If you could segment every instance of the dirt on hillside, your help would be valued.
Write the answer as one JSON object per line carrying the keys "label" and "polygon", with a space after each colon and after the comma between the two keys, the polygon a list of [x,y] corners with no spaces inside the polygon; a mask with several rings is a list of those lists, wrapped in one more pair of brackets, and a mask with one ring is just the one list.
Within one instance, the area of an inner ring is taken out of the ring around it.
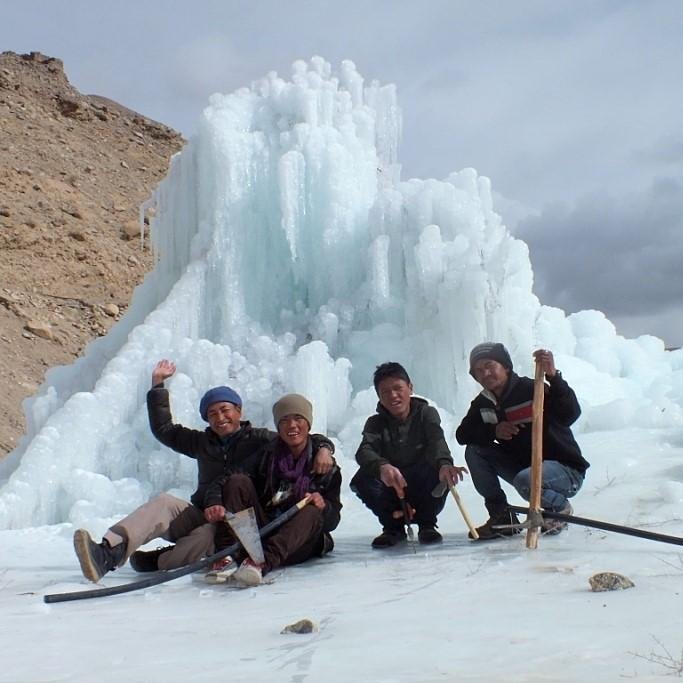
{"label": "dirt on hillside", "polygon": [[25,428],[21,401],[36,392],[48,368],[72,362],[92,339],[105,334],[126,309],[133,290],[153,263],[148,243],[140,244],[139,208],[167,172],[171,157],[185,142],[177,132],[105,98],[80,94],[68,81],[61,60],[34,53],[24,55],[0,52],[0,381],[4,389],[0,403],[0,459],[14,448]]}

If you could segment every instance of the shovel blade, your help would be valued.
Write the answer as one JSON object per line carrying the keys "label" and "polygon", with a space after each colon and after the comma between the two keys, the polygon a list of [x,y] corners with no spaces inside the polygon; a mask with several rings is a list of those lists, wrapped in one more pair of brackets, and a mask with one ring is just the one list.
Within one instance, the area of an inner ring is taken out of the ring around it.
{"label": "shovel blade", "polygon": [[241,543],[244,549],[252,560],[258,564],[263,564],[265,560],[255,512],[253,507],[250,507],[237,513],[227,513],[225,519],[228,524]]}

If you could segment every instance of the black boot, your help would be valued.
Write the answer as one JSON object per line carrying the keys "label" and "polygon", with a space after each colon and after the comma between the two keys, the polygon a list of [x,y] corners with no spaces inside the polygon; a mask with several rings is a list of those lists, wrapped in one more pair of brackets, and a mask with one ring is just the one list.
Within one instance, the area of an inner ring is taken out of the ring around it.
{"label": "black boot", "polygon": [[115,569],[124,557],[127,544],[122,543],[112,548],[105,538],[100,544],[95,543],[86,530],[79,529],[74,532],[74,547],[84,576],[91,581],[96,583],[107,573]]}
{"label": "black boot", "polygon": [[[506,504],[506,507],[490,511],[490,517],[485,524],[475,529],[479,535],[479,540],[488,540],[505,537],[510,537],[520,533],[522,529],[510,527],[510,525],[520,525],[519,520],[514,512],[510,511]],[[467,535],[473,539],[471,532]],[[493,528],[495,527],[505,527],[503,528]]]}
{"label": "black boot", "polygon": [[133,553],[129,559],[132,568],[137,572],[155,572],[159,570],[158,561],[160,556],[166,552],[174,548],[173,544],[150,551],[143,551],[139,550]]}
{"label": "black boot", "polygon": [[418,532],[418,541],[422,544],[430,544],[441,543],[443,539],[441,534],[436,530],[434,525],[420,525]]}
{"label": "black boot", "polygon": [[403,527],[391,527],[389,528],[385,527],[382,533],[374,539],[371,544],[373,548],[382,549],[392,547],[406,540],[406,533]]}

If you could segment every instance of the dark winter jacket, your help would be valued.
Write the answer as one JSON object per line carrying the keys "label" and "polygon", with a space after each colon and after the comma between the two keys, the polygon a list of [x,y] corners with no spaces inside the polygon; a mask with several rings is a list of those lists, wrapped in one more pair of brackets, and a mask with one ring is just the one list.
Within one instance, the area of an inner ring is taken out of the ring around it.
{"label": "dark winter jacket", "polygon": [[[498,443],[501,449],[517,461],[520,468],[529,467],[531,462],[532,406],[533,402],[534,380],[511,372],[508,382],[499,401],[492,392],[484,390],[474,400],[456,432],[456,439],[460,444],[490,446],[496,442],[495,431],[497,423],[505,421],[524,426],[509,440],[501,439]],[[590,466],[584,458],[570,428],[582,412],[574,392],[558,371],[545,387],[543,426],[543,458],[560,462],[583,473]]]}
{"label": "dark winter jacket", "polygon": [[[252,478],[263,510],[272,517],[276,517],[280,510],[284,510],[297,502],[293,496],[280,500],[277,505],[272,505],[273,497],[282,482],[272,471],[271,464],[276,450],[284,444],[277,435],[259,452],[259,464]],[[309,493],[318,492],[324,498],[326,505],[323,514],[323,532],[329,532],[335,529],[339,523],[342,505],[340,500],[341,474],[338,466],[334,465],[332,469],[324,475],[311,475],[311,482],[308,488]],[[207,488],[205,507],[223,504],[222,499],[223,485],[228,482],[229,476],[222,476],[217,479]],[[314,454],[321,445],[328,445],[328,440],[321,435],[315,434],[310,437],[311,445],[307,473],[310,474]]]}
{"label": "dark winter jacket", "polygon": [[356,453],[356,459],[359,465],[371,475],[379,479],[379,467],[384,464],[390,464],[399,468],[422,462],[438,470],[442,465],[453,465],[453,460],[445,439],[438,411],[421,398],[411,397],[410,412],[406,420],[402,421],[394,417],[378,402],[376,414],[367,419],[363,430],[362,441]]}
{"label": "dark winter jacket", "polygon": [[[162,443],[175,451],[197,460],[198,470],[198,486],[190,501],[202,510],[205,506],[206,490],[210,483],[220,477],[238,472],[253,476],[257,474],[261,461],[261,451],[277,434],[265,428],[255,428],[247,421],[240,422],[241,427],[239,431],[227,438],[222,439],[208,427],[204,431],[192,429],[173,423],[168,391],[161,385],[151,388],[147,395],[148,416],[152,433]],[[334,444],[324,437],[319,440],[334,453]]]}

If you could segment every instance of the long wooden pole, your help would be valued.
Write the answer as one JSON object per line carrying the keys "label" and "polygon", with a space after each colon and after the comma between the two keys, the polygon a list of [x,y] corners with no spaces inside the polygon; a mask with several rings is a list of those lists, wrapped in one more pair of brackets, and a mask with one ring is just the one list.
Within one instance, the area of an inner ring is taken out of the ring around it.
{"label": "long wooden pole", "polygon": [[[540,512],[541,502],[542,468],[543,454],[543,414],[545,385],[544,384],[544,370],[540,361],[536,359],[534,387],[532,421],[532,445],[530,494],[529,507],[530,511]],[[530,549],[536,549],[540,530],[539,526],[529,527],[526,536],[526,547]]]}

